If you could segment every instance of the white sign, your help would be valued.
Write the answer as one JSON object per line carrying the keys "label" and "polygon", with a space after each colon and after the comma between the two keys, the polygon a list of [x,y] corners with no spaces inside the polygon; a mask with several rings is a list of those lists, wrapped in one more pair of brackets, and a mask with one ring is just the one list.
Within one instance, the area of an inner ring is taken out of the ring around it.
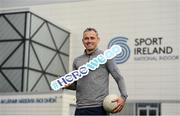
{"label": "white sign", "polygon": [[89,70],[94,70],[98,68],[100,66],[98,65],[104,64],[106,63],[108,59],[110,59],[114,58],[114,57],[122,52],[122,48],[118,45],[114,45],[109,49],[105,50],[103,54],[100,54],[96,57],[91,60],[87,63],[79,67],[78,70],[75,70],[55,80],[51,82],[51,87],[53,90],[57,90],[62,88],[66,86],[65,85],[71,84],[76,81],[85,76],[89,73]]}

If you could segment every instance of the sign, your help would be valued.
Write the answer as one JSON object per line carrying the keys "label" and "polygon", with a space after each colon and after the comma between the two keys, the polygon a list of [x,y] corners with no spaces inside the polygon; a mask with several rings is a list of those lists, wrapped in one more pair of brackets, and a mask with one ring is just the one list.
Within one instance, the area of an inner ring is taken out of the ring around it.
{"label": "sign", "polygon": [[96,57],[91,60],[87,63],[79,67],[78,70],[75,70],[55,80],[51,82],[51,87],[53,90],[57,90],[62,88],[66,86],[67,85],[71,84],[76,81],[87,75],[89,72],[89,70],[94,70],[98,68],[100,66],[98,65],[104,64],[108,61],[107,60],[114,58],[116,55],[121,53],[122,49],[119,45],[114,45],[109,49],[105,50],[103,54],[100,54]]}

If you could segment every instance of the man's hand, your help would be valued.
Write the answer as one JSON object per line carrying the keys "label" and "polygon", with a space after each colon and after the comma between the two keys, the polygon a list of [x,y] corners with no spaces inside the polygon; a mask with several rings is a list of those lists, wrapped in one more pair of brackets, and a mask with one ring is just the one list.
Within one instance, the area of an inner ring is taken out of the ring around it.
{"label": "man's hand", "polygon": [[112,113],[116,113],[121,111],[123,108],[125,104],[125,100],[121,97],[120,97],[116,99],[111,102],[117,102],[117,106],[112,112]]}
{"label": "man's hand", "polygon": [[64,89],[68,89],[66,88],[70,87],[71,84],[67,84],[62,88]]}

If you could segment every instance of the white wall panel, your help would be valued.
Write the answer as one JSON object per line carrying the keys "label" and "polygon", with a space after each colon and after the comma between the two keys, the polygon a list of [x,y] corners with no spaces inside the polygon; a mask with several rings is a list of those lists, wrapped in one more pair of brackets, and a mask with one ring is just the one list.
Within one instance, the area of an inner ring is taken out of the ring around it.
{"label": "white wall panel", "polygon": [[180,104],[173,103],[175,104],[171,103],[166,103],[162,104],[162,108],[161,106],[162,112],[162,116],[165,115],[163,116],[167,115],[171,115],[178,116],[180,113],[180,109],[179,111],[180,105]]}
{"label": "white wall panel", "polygon": [[39,94],[10,94],[0,95],[0,115],[17,115],[21,116],[29,115],[33,116],[44,115],[59,115],[63,114],[62,109],[62,95],[61,93],[55,94],[51,93],[43,93]]}
{"label": "white wall panel", "polygon": [[31,94],[27,93],[9,93],[2,95],[0,95],[0,115],[6,115],[11,116],[15,115],[22,116],[36,116],[45,115],[51,116],[68,115],[73,115],[75,111],[71,111],[72,113],[73,114],[69,114],[70,110],[70,104],[74,104],[75,102],[74,96],[73,96],[69,94],[62,94],[62,91],[59,91],[55,93],[32,93]]}

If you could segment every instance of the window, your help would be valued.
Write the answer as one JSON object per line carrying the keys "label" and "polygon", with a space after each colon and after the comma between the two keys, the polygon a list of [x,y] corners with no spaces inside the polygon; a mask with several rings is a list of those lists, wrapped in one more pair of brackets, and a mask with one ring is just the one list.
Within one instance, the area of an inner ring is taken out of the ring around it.
{"label": "window", "polygon": [[159,116],[160,114],[160,103],[137,103],[136,106],[136,115],[139,116]]}

